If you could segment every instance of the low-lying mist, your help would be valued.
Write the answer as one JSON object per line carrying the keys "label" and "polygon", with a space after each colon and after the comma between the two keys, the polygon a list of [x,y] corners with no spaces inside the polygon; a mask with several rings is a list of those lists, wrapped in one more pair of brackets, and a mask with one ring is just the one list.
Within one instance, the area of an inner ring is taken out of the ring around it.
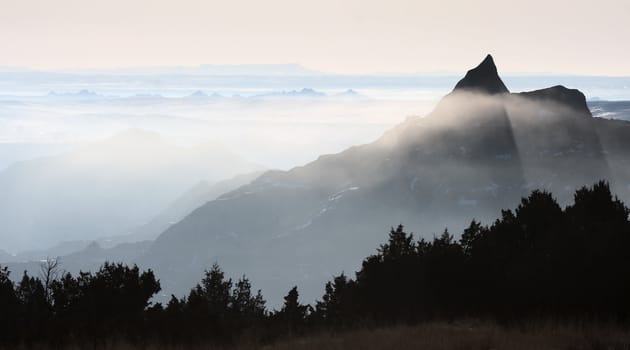
{"label": "low-lying mist", "polygon": [[[325,153],[335,153],[353,145],[369,142],[409,115],[430,108],[430,102],[373,100],[354,92],[336,98],[318,96],[292,96],[293,92],[259,98],[219,98],[202,94],[180,98],[165,98],[157,96],[136,96],[124,98],[96,98],[88,92],[68,95],[54,95],[38,98],[25,97],[18,101],[0,101],[0,114],[3,126],[0,130],[0,186],[3,195],[0,201],[0,220],[3,224],[1,249],[14,253],[51,248],[63,241],[65,246],[76,246],[72,241],[90,242],[95,239],[132,234],[201,182],[211,185],[218,181],[268,168],[287,169],[310,161]],[[318,94],[304,89],[296,94]],[[161,232],[143,238],[152,238]]]}
{"label": "low-lying mist", "polygon": [[[72,146],[103,139],[132,128],[154,131],[173,143],[183,145],[193,145],[210,141],[219,144],[252,161],[269,167],[286,169],[314,159],[320,154],[336,152],[355,144],[369,142],[408,116],[422,114],[430,109],[433,101],[405,101],[375,100],[357,97],[353,98],[283,98],[271,99],[235,98],[165,98],[148,96],[119,99],[85,100],[41,99],[28,102],[11,102],[0,101],[0,119],[3,123],[0,133],[0,143],[13,146],[10,154],[0,152],[0,167],[7,167],[11,162],[36,157],[38,148],[41,155],[46,155],[56,148],[62,151]],[[20,151],[20,144],[25,151]]]}

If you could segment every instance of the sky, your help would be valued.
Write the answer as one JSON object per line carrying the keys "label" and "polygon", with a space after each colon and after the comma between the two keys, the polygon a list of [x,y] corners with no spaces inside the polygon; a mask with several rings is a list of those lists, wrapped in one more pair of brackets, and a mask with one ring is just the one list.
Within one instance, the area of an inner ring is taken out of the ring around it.
{"label": "sky", "polygon": [[517,1],[493,0],[470,1],[435,0],[320,0],[316,1],[284,0],[249,1],[237,0],[107,0],[0,0],[0,66],[25,67],[45,70],[213,64],[298,63],[312,69],[341,74],[458,72],[481,60],[486,53],[492,53],[503,72],[630,76],[629,56],[630,52],[630,0],[609,0],[589,1],[539,0]]}

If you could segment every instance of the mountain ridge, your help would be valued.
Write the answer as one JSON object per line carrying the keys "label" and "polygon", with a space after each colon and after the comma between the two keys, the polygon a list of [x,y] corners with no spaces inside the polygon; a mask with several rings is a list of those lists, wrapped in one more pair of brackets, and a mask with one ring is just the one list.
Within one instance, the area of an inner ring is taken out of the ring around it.
{"label": "mountain ridge", "polygon": [[[252,182],[198,208],[159,236],[139,263],[155,269],[168,292],[177,291],[177,286],[195,284],[187,275],[196,276],[217,260],[229,273],[245,273],[269,296],[271,305],[279,304],[281,295],[292,285],[300,285],[306,300],[316,298],[320,285],[340,270],[348,272],[358,270],[356,263],[381,241],[389,226],[403,223],[423,236],[439,233],[446,226],[459,233],[473,218],[489,223],[501,208],[513,207],[532,189],[554,190],[561,202],[568,202],[575,189],[603,178],[618,184],[630,183],[630,173],[625,169],[630,149],[626,134],[592,116],[582,103],[584,96],[580,91],[557,87],[525,93],[508,93],[496,71],[492,57],[488,56],[478,67],[469,71],[452,92],[443,98],[428,116],[411,118],[388,131],[374,142],[349,148],[337,154],[319,156],[317,160],[287,171],[268,171]],[[618,194],[630,197],[630,189],[622,185],[615,188]]]}
{"label": "mountain ridge", "polygon": [[156,133],[136,129],[121,133],[99,142],[89,144],[63,154],[15,163],[0,172],[0,220],[5,228],[0,234],[3,241],[3,248],[13,253],[25,250],[44,249],[55,244],[55,237],[62,237],[66,240],[91,240],[103,237],[126,234],[130,229],[148,221],[171,201],[200,180],[216,181],[242,173],[260,170],[260,166],[249,162],[220,147],[209,144],[188,148],[178,147],[167,142]]}

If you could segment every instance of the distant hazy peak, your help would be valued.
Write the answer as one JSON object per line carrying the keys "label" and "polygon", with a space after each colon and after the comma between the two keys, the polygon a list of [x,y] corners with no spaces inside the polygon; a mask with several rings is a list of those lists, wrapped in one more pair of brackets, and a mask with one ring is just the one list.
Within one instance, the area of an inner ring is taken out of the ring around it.
{"label": "distant hazy peak", "polygon": [[468,71],[463,79],[460,80],[456,85],[454,91],[459,90],[467,90],[478,91],[493,94],[509,93],[509,91],[499,76],[492,56],[489,53],[484,60],[476,67]]}
{"label": "distant hazy peak", "polygon": [[206,93],[200,90],[196,90],[196,91],[187,96],[190,98],[207,98],[208,96]]}
{"label": "distant hazy peak", "polygon": [[84,248],[83,251],[88,252],[96,252],[102,250],[102,249],[98,242],[96,241],[92,241],[89,245]]}

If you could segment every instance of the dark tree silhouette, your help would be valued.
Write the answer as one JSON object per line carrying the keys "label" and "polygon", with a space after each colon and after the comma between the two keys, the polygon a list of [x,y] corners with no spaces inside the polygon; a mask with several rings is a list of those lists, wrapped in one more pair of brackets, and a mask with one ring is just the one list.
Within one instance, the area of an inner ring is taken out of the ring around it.
{"label": "dark tree silhouette", "polygon": [[60,265],[60,261],[58,257],[54,258],[47,257],[45,261],[40,263],[40,279],[44,285],[47,302],[52,305],[52,283],[59,278],[59,275],[62,274]]}
{"label": "dark tree silhouette", "polygon": [[7,267],[0,266],[0,342],[6,344],[10,344],[16,341],[17,333],[17,322],[20,305],[19,300],[15,292],[15,288],[14,284],[10,278],[10,272]]}
{"label": "dark tree silhouette", "polygon": [[395,259],[407,256],[413,255],[415,250],[415,243],[413,240],[413,234],[408,234],[404,232],[404,228],[401,223],[394,231],[393,227],[390,232],[388,242],[380,246],[378,250],[379,256],[385,259]]}
{"label": "dark tree silhouette", "polygon": [[463,251],[469,257],[472,253],[473,248],[479,238],[483,233],[483,227],[480,223],[475,220],[473,220],[470,224],[468,228],[464,229],[460,241]]}
{"label": "dark tree silhouette", "polygon": [[207,318],[216,322],[220,319],[226,317],[229,312],[232,283],[231,279],[225,279],[224,273],[216,262],[210,270],[205,271],[205,275],[200,284],[195,287],[190,293],[188,297],[188,303],[187,308],[192,314],[196,314],[198,318]]}
{"label": "dark tree silhouette", "polygon": [[247,278],[244,276],[238,280],[234,287],[231,298],[231,308],[234,314],[240,319],[244,321],[248,320],[252,321],[261,319],[265,314],[265,301],[259,289],[256,295],[252,295],[251,288],[251,284]]}
{"label": "dark tree silhouette", "polygon": [[19,300],[22,305],[22,311],[24,319],[39,320],[47,318],[49,313],[49,305],[47,301],[46,291],[44,286],[39,278],[30,277],[25,271],[21,280],[16,289],[16,293]]}
{"label": "dark tree silhouette", "polygon": [[299,293],[296,285],[288,293],[284,298],[284,302],[283,306],[276,316],[285,324],[289,331],[293,332],[302,327],[305,321],[309,307],[308,305],[303,305],[299,303]]}
{"label": "dark tree silhouette", "polygon": [[292,288],[284,298],[284,304],[279,311],[268,313],[260,289],[254,294],[249,280],[244,276],[233,283],[215,263],[184,299],[173,296],[165,307],[150,304],[151,297],[161,289],[151,270],[141,272],[137,266],[106,263],[95,273],[81,272],[75,276],[69,273],[56,276],[56,262],[50,261],[45,265],[40,279],[24,274],[19,284],[12,283],[8,269],[0,267],[0,348],[48,342],[55,348],[63,348],[68,339],[88,341],[99,347],[107,338],[120,337],[143,346],[150,340],[160,343],[229,345],[245,333],[267,341],[286,334],[298,334],[323,327],[338,329],[369,323],[376,325],[462,317],[490,318],[509,323],[552,318],[557,319],[612,321],[627,324],[630,320],[630,232],[629,209],[611,193],[607,182],[598,182],[594,186],[577,190],[572,204],[563,209],[549,192],[534,191],[513,210],[502,210],[498,219],[487,227],[473,220],[458,240],[447,230],[430,240],[417,240],[400,225],[390,230],[387,241],[364,260],[354,280],[341,273],[325,285],[323,295],[314,308],[300,303],[297,287]]}
{"label": "dark tree silhouette", "polygon": [[332,282],[327,282],[325,286],[325,293],[322,297],[322,300],[317,302],[313,316],[316,322],[330,325],[343,326],[346,320],[350,319],[354,316],[356,303],[353,302],[354,281],[350,280],[343,273],[335,277]]}

